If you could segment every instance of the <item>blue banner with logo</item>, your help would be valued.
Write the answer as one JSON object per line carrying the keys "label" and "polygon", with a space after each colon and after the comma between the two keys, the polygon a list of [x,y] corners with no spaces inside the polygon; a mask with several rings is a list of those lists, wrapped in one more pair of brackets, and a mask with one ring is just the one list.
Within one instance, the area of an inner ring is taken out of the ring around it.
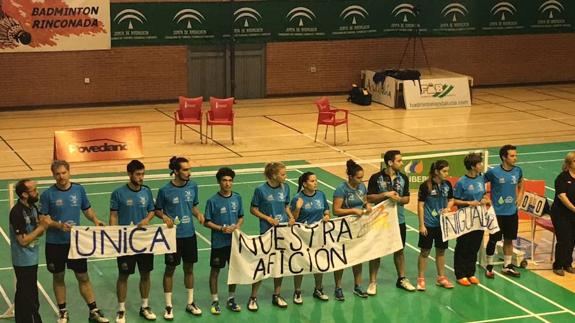
{"label": "blue banner with logo", "polygon": [[151,45],[172,45],[221,42],[252,42],[349,39],[387,37],[402,37],[417,33],[423,36],[467,36],[575,32],[575,2],[566,0],[373,0],[347,1],[270,1],[159,3],[111,3],[112,46]]}

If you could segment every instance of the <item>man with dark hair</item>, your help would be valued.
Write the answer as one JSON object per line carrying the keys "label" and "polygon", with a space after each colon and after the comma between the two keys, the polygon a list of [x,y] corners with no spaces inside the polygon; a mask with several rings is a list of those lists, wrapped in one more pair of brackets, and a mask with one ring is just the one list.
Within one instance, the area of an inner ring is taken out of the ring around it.
{"label": "man with dark hair", "polygon": [[524,191],[523,176],[521,168],[515,165],[517,161],[517,148],[512,145],[505,145],[499,150],[499,155],[502,163],[488,170],[485,176],[485,181],[491,183],[491,199],[497,218],[500,229],[497,233],[491,234],[486,249],[487,260],[486,271],[487,278],[494,278],[493,265],[493,256],[495,252],[496,243],[503,238],[504,265],[501,271],[505,274],[514,277],[519,277],[520,273],[512,263],[513,247],[513,240],[517,239],[518,225],[518,204],[522,199]]}
{"label": "man with dark hair", "polygon": [[[368,202],[376,204],[388,199],[390,199],[396,203],[400,230],[403,246],[405,246],[406,238],[406,228],[404,212],[404,205],[409,203],[410,198],[409,183],[408,177],[404,174],[400,172],[403,165],[401,153],[399,150],[389,150],[384,155],[385,168],[381,171],[372,175],[368,184],[368,193],[367,198]],[[412,292],[416,289],[405,276],[405,259],[403,249],[394,252],[394,262],[398,276],[396,287]],[[368,294],[375,295],[376,293],[377,272],[379,268],[380,258],[370,261],[370,283],[367,290]]]}
{"label": "man with dark hair", "polygon": [[163,319],[170,320],[174,318],[172,301],[173,279],[175,269],[183,260],[184,284],[188,293],[186,311],[197,316],[202,314],[201,309],[195,304],[193,289],[194,285],[193,264],[197,262],[198,258],[197,242],[195,228],[192,220],[192,216],[196,217],[200,224],[204,224],[204,215],[198,210],[198,185],[190,179],[190,167],[189,162],[186,158],[173,156],[170,160],[169,168],[174,178],[160,189],[157,196],[155,208],[156,215],[161,218],[170,217],[177,226],[176,232],[177,248],[175,253],[165,255],[165,269],[163,283],[166,306]]}
{"label": "man with dark hair", "polygon": [[[149,187],[143,184],[145,169],[144,164],[138,160],[132,160],[127,166],[127,171],[129,178],[129,182],[116,189],[111,195],[110,204],[110,225],[131,225],[146,226],[151,221],[155,214],[154,209],[153,195]],[[150,308],[148,299],[150,288],[150,273],[153,269],[154,261],[154,257],[153,253],[118,257],[117,260],[119,274],[116,286],[119,307],[116,318],[116,323],[122,323],[126,322],[126,313],[125,304],[127,292],[127,285],[129,276],[134,273],[136,264],[138,265],[140,276],[139,288],[142,301],[139,314],[147,320],[155,320],[156,316]],[[163,221],[169,226],[174,225],[169,217],[164,216]]]}
{"label": "man with dark hair", "polygon": [[51,218],[44,216],[38,216],[38,211],[35,204],[38,200],[38,193],[35,182],[29,179],[19,180],[15,187],[15,190],[18,197],[17,203],[12,207],[9,218],[10,226],[10,238],[12,262],[17,280],[16,284],[15,301],[15,323],[43,322],[39,313],[39,304],[37,282],[37,276],[39,252],[39,247],[37,240],[44,232],[51,223]]}
{"label": "man with dark hair", "polygon": [[110,322],[97,307],[92,286],[89,279],[86,259],[67,259],[70,246],[70,227],[80,224],[80,212],[96,225],[105,225],[97,217],[87,197],[84,187],[79,184],[70,182],[70,166],[66,161],[56,160],[51,165],[52,173],[56,183],[43,192],[40,198],[40,214],[45,215],[50,215],[53,221],[46,233],[46,256],[47,268],[53,275],[53,283],[54,291],[59,308],[58,323],[68,323],[69,315],[66,306],[65,268],[72,269],[79,284],[80,293],[86,302],[89,309],[89,321],[94,322],[105,323]]}
{"label": "man with dark hair", "polygon": [[[212,230],[211,235],[211,250],[210,263],[211,269],[209,282],[212,299],[211,309],[210,310],[212,314],[217,315],[221,313],[218,297],[218,287],[217,282],[220,269],[225,267],[226,263],[229,263],[231,250],[231,234],[236,230],[240,228],[243,223],[243,207],[242,200],[240,195],[232,191],[233,180],[235,176],[235,172],[229,168],[225,167],[219,169],[216,175],[220,190],[207,201],[205,209],[205,221],[204,225]],[[226,304],[229,309],[235,312],[239,312],[241,308],[235,301],[235,296],[236,284],[228,285],[229,296]]]}

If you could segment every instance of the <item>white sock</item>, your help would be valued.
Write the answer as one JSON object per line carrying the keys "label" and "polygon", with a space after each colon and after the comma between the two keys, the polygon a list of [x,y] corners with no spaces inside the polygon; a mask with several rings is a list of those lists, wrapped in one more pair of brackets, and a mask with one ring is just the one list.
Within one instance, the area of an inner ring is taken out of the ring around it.
{"label": "white sock", "polygon": [[119,305],[118,310],[118,311],[122,311],[125,312],[125,302],[121,302],[117,305]]}
{"label": "white sock", "polygon": [[493,265],[493,261],[494,257],[493,255],[488,255],[487,257],[486,255],[486,260],[488,265]]}
{"label": "white sock", "polygon": [[142,306],[140,307],[145,308],[149,306],[148,302],[148,298],[142,298]]}
{"label": "white sock", "polygon": [[212,299],[213,302],[218,301],[219,301],[218,296],[217,294],[213,294],[211,295]]}
{"label": "white sock", "polygon": [[190,304],[194,302],[193,289],[192,287],[191,289],[187,289],[188,295],[188,302],[186,303]]}
{"label": "white sock", "polygon": [[235,292],[229,292],[228,300],[234,298],[235,298]]}
{"label": "white sock", "polygon": [[512,260],[512,256],[504,255],[504,266],[509,266],[507,265],[511,264]]}
{"label": "white sock", "polygon": [[165,295],[165,302],[167,307],[172,307],[172,293],[170,292],[166,292],[164,293]]}

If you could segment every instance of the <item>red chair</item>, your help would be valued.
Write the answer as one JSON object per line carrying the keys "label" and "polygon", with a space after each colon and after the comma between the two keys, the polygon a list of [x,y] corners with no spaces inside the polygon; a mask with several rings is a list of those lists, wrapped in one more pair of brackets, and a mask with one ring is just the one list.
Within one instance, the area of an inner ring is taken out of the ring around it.
{"label": "red chair", "polygon": [[231,127],[231,133],[232,145],[234,142],[234,114],[233,109],[234,97],[222,99],[213,97],[210,97],[210,109],[207,114],[207,126],[210,126],[211,132],[211,137],[213,141],[213,125],[225,125]]}
{"label": "red chair", "polygon": [[[348,114],[348,110],[344,109],[337,108],[330,105],[327,97],[323,97],[315,102],[318,109],[318,117],[317,121],[315,137],[314,142],[318,141],[317,140],[317,136],[319,125],[325,125],[326,129],[324,139],[327,139],[327,133],[329,125],[334,127],[334,145],[336,145],[336,127],[339,125],[345,124],[347,133],[347,140],[349,141]],[[341,116],[342,112],[344,114],[339,118],[338,118],[338,112]]]}
{"label": "red chair", "polygon": [[179,96],[179,109],[174,112],[175,127],[174,130],[174,144],[176,141],[177,125],[180,125],[180,139],[183,139],[182,129],[182,125],[186,125],[191,124],[200,126],[200,142],[203,143],[202,119],[202,109],[203,97],[189,98]]}

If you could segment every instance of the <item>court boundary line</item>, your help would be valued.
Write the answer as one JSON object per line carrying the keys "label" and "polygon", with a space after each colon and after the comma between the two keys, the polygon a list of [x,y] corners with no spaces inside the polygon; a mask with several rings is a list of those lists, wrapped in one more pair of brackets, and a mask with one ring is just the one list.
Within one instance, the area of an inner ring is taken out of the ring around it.
{"label": "court boundary line", "polygon": [[[490,319],[475,321],[468,321],[465,323],[479,323],[496,322],[519,319],[528,318],[534,317],[534,315],[517,315],[519,316],[515,316],[503,317],[494,319]],[[551,312],[537,313],[537,315],[542,316],[553,315],[565,313],[565,311],[553,311],[555,312]]]}

